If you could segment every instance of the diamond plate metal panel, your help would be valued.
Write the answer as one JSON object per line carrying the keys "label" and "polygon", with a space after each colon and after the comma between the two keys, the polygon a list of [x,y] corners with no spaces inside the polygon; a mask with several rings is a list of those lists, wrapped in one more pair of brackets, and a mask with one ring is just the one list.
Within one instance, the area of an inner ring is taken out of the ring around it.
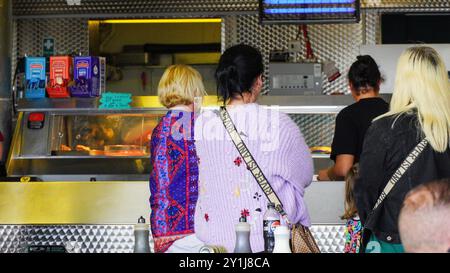
{"label": "diamond plate metal panel", "polygon": [[88,21],[84,19],[66,18],[62,18],[58,19],[36,19],[16,20],[16,26],[18,35],[16,43],[18,56],[31,55],[43,55],[43,38],[54,38],[55,42],[55,53],[58,54],[80,53],[84,55],[88,53]]}
{"label": "diamond plate metal panel", "polygon": [[[226,32],[222,42],[225,49],[235,44],[242,43],[251,45],[259,49],[263,55],[264,59],[265,73],[266,79],[268,75],[269,53],[273,50],[280,50],[288,48],[288,42],[296,38],[298,31],[298,26],[290,25],[259,25],[258,16],[252,15],[247,16],[241,16],[227,17],[224,23]],[[343,75],[345,75],[348,68],[355,59],[359,52],[359,47],[363,42],[363,24],[341,24],[309,25],[309,34],[315,56],[317,57],[319,61],[330,60],[335,62]],[[342,76],[330,84],[325,78],[323,86],[325,94],[334,93],[348,93],[346,76]],[[268,82],[266,81],[263,92],[269,92]]]}
{"label": "diamond plate metal panel", "polygon": [[5,253],[21,253],[26,252],[27,246],[34,245],[64,245],[69,252],[76,253],[129,253],[133,252],[134,244],[134,233],[133,225],[28,225],[24,226],[18,225],[0,225],[0,252]]}
{"label": "diamond plate metal panel", "polygon": [[17,55],[18,57],[17,48],[18,50],[17,43],[18,39],[17,26],[17,20],[12,20],[12,30],[11,35],[12,33],[12,38],[11,59],[11,83],[14,77],[15,68],[17,63]]}
{"label": "diamond plate metal panel", "polygon": [[309,147],[316,146],[331,146],[334,134],[335,122],[336,114],[291,114],[289,115],[292,119],[299,127],[304,137],[306,143]]}
{"label": "diamond plate metal panel", "polygon": [[13,0],[13,15],[16,16],[71,15],[101,15],[108,14],[115,15],[132,14],[137,15],[141,14],[157,16],[162,13],[169,14],[182,14],[187,17],[186,13],[204,14],[234,12],[253,12],[257,10],[258,4],[257,0],[248,1],[242,0],[229,0],[225,1],[221,0],[154,0],[150,1],[144,0],[113,1],[103,0],[81,0],[81,5],[68,5],[65,0],[47,0],[43,1]]}
{"label": "diamond plate metal panel", "polygon": [[[343,75],[331,84],[324,78],[324,94],[335,93],[349,93],[345,75],[348,68],[358,54],[360,45],[365,44],[376,44],[381,41],[380,12],[394,12],[411,10],[412,4],[405,8],[389,8],[379,9],[384,5],[393,2],[407,2],[416,3],[413,9],[422,11],[443,10],[450,10],[450,6],[440,5],[443,1],[410,1],[365,1],[365,5],[370,3],[378,9],[367,9],[362,11],[362,21],[358,24],[342,24],[310,25],[309,29],[310,37],[315,55],[320,60],[334,60]],[[16,56],[31,55],[40,55],[42,51],[42,38],[47,37],[54,37],[56,42],[56,50],[60,53],[77,53],[88,54],[88,23],[86,19],[78,18],[64,18],[44,19],[15,19],[13,26],[13,68]],[[288,42],[296,37],[298,31],[297,26],[287,25],[274,25],[260,26],[257,15],[236,15],[234,16],[225,16],[222,25],[222,49],[238,43],[247,43],[260,49],[263,54],[265,67],[268,68],[268,58],[270,50],[287,48]],[[220,10],[235,9],[245,13],[246,9],[254,9],[255,4],[250,1],[222,1],[188,1],[191,5],[187,5],[186,0],[171,1],[119,1],[96,1],[95,10],[99,12],[106,10],[129,12],[125,7],[138,7],[145,10],[146,6],[176,9],[185,6],[195,7],[199,4],[203,9]],[[41,11],[51,11],[55,14],[66,9],[79,8],[87,15],[94,6],[93,1],[83,1],[81,6],[68,6],[65,1],[35,1],[15,0],[14,9],[22,8],[28,12]],[[180,17],[194,16],[188,12],[184,12]],[[267,81],[263,91],[268,93],[268,85]],[[436,3],[424,6],[423,2]],[[266,78],[269,72],[265,69]],[[129,2],[130,6],[121,2]]]}
{"label": "diamond plate metal panel", "polygon": [[[103,15],[130,16],[142,15],[149,16],[157,16],[162,13],[171,14],[184,14],[181,16],[189,16],[185,13],[221,14],[230,13],[253,13],[257,11],[258,7],[258,0],[229,0],[225,1],[221,0],[154,0],[150,1],[144,0],[113,1],[109,0],[81,0],[81,5],[68,5],[66,0],[44,0],[40,1],[26,0],[13,0],[13,16],[46,16],[77,15],[86,17]],[[450,8],[450,2],[447,0],[361,0],[361,8]]]}
{"label": "diamond plate metal panel", "polygon": [[322,253],[344,253],[345,241],[345,231],[346,225],[313,225],[310,229]]}
{"label": "diamond plate metal panel", "polygon": [[364,33],[363,44],[371,45],[380,44],[381,42],[381,37],[380,16],[380,12],[377,10],[367,10],[363,13],[364,23]]}
{"label": "diamond plate metal panel", "polygon": [[[64,245],[69,253],[132,253],[134,248],[134,229],[133,225],[0,225],[0,253],[23,253],[27,251],[27,247],[31,245]],[[341,225],[312,225],[311,231],[323,253],[339,253],[343,252],[345,239],[344,236],[345,226]],[[154,245],[150,239],[150,246]]]}
{"label": "diamond plate metal panel", "polygon": [[364,8],[446,8],[450,8],[450,2],[447,0],[361,0],[361,7]]}

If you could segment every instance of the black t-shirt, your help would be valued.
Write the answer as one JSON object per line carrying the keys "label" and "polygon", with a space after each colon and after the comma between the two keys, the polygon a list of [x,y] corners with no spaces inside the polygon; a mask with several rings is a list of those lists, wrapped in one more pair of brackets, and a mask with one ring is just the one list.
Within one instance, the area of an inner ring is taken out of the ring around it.
{"label": "black t-shirt", "polygon": [[355,103],[343,109],[336,117],[335,131],[332,146],[332,150],[330,158],[335,161],[337,155],[344,154],[350,154],[355,156],[355,163],[359,162],[359,158],[362,151],[363,142],[367,130],[370,126],[374,118],[383,114],[389,110],[389,105],[382,99],[377,97],[375,98],[368,98],[362,99]]}

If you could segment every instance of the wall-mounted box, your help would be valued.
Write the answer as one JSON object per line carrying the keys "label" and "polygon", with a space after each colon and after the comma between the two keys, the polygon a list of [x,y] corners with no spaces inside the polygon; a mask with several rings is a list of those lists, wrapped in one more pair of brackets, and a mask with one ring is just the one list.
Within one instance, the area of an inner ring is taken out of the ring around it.
{"label": "wall-mounted box", "polygon": [[269,95],[322,95],[322,65],[319,63],[279,63],[273,62],[269,64],[269,76],[270,90]]}

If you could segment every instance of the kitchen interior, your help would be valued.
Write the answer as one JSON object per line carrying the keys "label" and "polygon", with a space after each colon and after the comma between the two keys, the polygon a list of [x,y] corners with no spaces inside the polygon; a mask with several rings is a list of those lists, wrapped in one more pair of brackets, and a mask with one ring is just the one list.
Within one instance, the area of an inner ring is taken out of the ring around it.
{"label": "kitchen interior", "polygon": [[[369,54],[377,61],[385,79],[379,95],[389,102],[392,92],[397,58],[403,50],[413,43],[426,42],[438,51],[450,68],[450,2],[431,0],[421,1],[361,0],[355,17],[309,24],[267,23],[262,22],[258,1],[219,1],[213,0],[193,1],[189,7],[180,0],[158,1],[78,1],[46,0],[39,4],[23,0],[1,1],[0,39],[3,44],[0,59],[1,95],[0,130],[5,137],[6,152],[2,155],[7,174],[0,183],[0,253],[29,252],[32,246],[59,246],[68,252],[133,252],[134,226],[142,215],[148,224],[150,215],[148,178],[151,168],[149,157],[149,140],[153,129],[166,111],[157,100],[157,85],[165,68],[172,64],[189,64],[201,73],[208,95],[203,102],[203,108],[218,106],[214,74],[221,52],[233,44],[244,43],[257,47],[264,56],[265,81],[260,103],[287,113],[298,124],[312,153],[316,172],[331,165],[330,153],[336,115],[342,109],[353,102],[345,74],[357,55]],[[100,97],[27,97],[26,57],[39,57],[40,56],[101,56],[104,60],[102,92],[131,94],[131,105],[125,109],[102,108]],[[343,253],[345,222],[340,219],[344,204],[344,181],[319,182],[314,181],[306,192],[305,199],[312,218],[312,231],[322,252]]]}

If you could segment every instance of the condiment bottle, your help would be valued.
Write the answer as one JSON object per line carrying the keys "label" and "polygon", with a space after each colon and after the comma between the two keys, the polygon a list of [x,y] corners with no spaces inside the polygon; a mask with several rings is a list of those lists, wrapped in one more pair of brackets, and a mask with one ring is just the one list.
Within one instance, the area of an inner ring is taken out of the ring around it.
{"label": "condiment bottle", "polygon": [[235,225],[236,235],[236,241],[235,246],[234,253],[252,253],[251,247],[250,244],[250,228],[251,230],[250,224],[248,224],[245,216],[243,216],[239,219],[239,223]]}
{"label": "condiment bottle", "polygon": [[289,243],[290,239],[290,231],[288,227],[284,225],[275,228],[274,234],[275,238],[275,246],[272,253],[292,253],[291,250]]}
{"label": "condiment bottle", "polygon": [[138,222],[134,227],[135,244],[134,245],[134,253],[150,253],[149,238],[149,225],[145,224],[145,220],[146,219],[141,216],[138,220]]}

